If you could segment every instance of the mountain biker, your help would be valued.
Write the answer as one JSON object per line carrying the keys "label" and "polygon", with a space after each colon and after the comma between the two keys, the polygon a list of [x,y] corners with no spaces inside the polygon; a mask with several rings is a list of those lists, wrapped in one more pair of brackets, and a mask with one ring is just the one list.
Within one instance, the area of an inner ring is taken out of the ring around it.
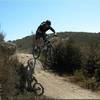
{"label": "mountain biker", "polygon": [[56,35],[55,31],[51,26],[51,21],[47,20],[43,22],[42,22],[38,28],[37,27],[36,35],[35,39],[36,39],[35,45],[39,47],[40,47],[41,43],[42,41],[43,43],[43,39],[44,41],[47,35],[46,33],[49,29],[50,30]]}

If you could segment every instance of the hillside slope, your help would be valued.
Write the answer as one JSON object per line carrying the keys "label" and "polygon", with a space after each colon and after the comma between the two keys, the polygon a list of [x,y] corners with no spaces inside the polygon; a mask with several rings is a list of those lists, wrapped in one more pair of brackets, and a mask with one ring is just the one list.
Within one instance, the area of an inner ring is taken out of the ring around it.
{"label": "hillside slope", "polygon": [[[100,98],[99,94],[92,92],[88,90],[82,88],[78,86],[67,81],[64,81],[65,78],[64,77],[60,77],[55,75],[51,73],[46,72],[43,70],[42,65],[38,60],[36,63],[35,72],[35,76],[39,82],[43,85],[45,91],[44,95],[51,98],[62,99],[100,99]],[[18,56],[19,60],[23,63],[26,63],[28,59],[32,58],[32,55],[28,54],[18,54]]]}
{"label": "hillside slope", "polygon": [[[86,46],[91,40],[95,39],[96,41],[99,40],[98,44],[99,43],[100,45],[100,33],[94,33],[80,32],[61,32],[57,33],[58,35],[58,37],[64,38],[68,37],[74,41],[74,43],[76,43],[78,45],[83,46],[81,45]],[[28,37],[24,37],[24,38],[13,41],[11,41],[17,45],[17,48],[19,52],[23,52],[30,53],[32,49],[32,46],[34,42],[34,36],[26,36]]]}

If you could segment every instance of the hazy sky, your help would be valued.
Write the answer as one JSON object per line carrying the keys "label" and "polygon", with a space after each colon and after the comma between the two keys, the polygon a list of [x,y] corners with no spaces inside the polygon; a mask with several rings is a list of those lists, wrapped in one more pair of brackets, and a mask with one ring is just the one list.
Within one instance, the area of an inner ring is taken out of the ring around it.
{"label": "hazy sky", "polygon": [[100,32],[100,0],[0,0],[0,21],[1,27],[0,31],[4,31],[6,35],[6,40],[13,40],[18,39],[24,37],[28,35],[31,35],[31,31],[35,32],[39,24],[43,21],[47,19],[51,20],[52,23],[52,27],[58,32],[63,31],[76,31],[95,32]]}

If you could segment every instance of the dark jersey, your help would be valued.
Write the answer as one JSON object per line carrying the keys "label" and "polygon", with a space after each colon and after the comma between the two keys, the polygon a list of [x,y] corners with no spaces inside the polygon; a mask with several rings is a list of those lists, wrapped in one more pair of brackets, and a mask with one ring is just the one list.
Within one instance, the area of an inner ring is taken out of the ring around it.
{"label": "dark jersey", "polygon": [[45,33],[46,31],[50,30],[55,33],[55,31],[52,27],[48,25],[44,22],[42,23],[41,23],[37,30],[37,32]]}

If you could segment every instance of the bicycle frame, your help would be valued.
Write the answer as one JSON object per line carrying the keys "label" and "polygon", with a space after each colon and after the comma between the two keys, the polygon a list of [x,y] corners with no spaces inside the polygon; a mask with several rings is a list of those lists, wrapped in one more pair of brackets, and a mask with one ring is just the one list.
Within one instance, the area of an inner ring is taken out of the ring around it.
{"label": "bicycle frame", "polygon": [[47,47],[47,48],[52,46],[53,48],[53,46],[51,42],[51,41],[54,37],[55,36],[52,37],[51,35],[47,35],[45,39],[44,41],[43,39],[44,45],[43,44],[42,48]]}
{"label": "bicycle frame", "polygon": [[[41,53],[42,51],[43,53],[43,49],[44,50],[48,51],[49,48],[53,48],[54,47],[52,42],[51,44],[51,40],[53,39],[53,36],[51,35],[47,35],[45,39],[44,41],[43,39],[43,45],[39,46],[40,47],[37,46],[34,47],[32,51],[32,52],[34,59],[40,58],[39,57]],[[36,47],[37,49],[34,48]],[[45,48],[46,48],[46,49],[45,50]]]}

